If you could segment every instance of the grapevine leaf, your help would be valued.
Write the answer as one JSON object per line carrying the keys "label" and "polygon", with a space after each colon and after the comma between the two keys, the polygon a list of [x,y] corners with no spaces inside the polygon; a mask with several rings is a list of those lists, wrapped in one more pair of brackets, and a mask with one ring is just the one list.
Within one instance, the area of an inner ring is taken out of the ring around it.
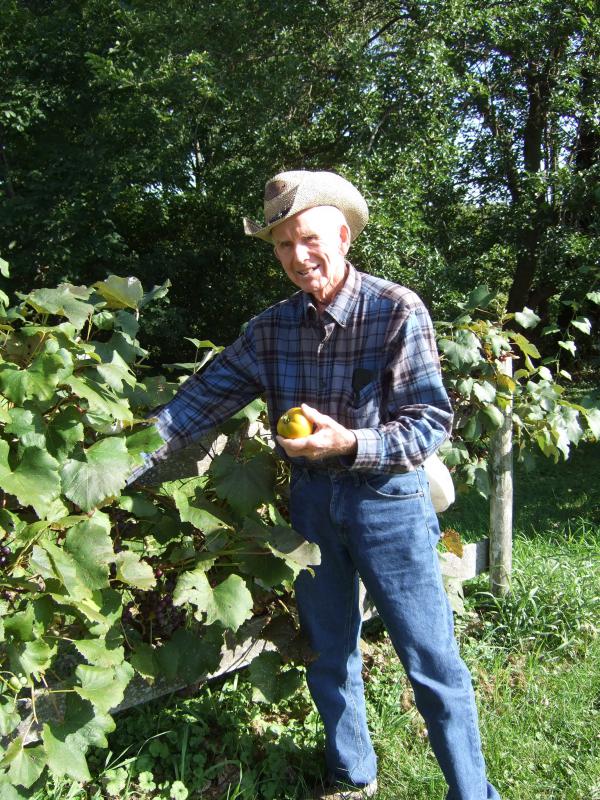
{"label": "grapevine leaf", "polygon": [[252,402],[240,410],[239,414],[244,416],[250,422],[256,422],[265,410],[265,402],[261,399],[257,399]]}
{"label": "grapevine leaf", "polygon": [[268,549],[262,552],[249,554],[242,552],[236,559],[241,571],[252,576],[260,581],[263,587],[271,588],[293,580],[297,571],[292,570],[280,557],[275,557]]}
{"label": "grapevine leaf", "polygon": [[47,426],[46,433],[47,446],[50,453],[61,462],[70,455],[76,444],[84,440],[84,428],[81,418],[81,414],[75,407],[69,406],[58,413]]}
{"label": "grapevine leaf", "polygon": [[88,782],[91,778],[81,744],[77,737],[71,734],[61,736],[60,731],[56,736],[53,731],[54,726],[44,723],[42,735],[43,743],[46,754],[49,769],[58,777],[66,775],[76,781],[83,782]]}
{"label": "grapevine leaf", "polygon": [[514,394],[517,390],[518,386],[517,382],[510,376],[501,372],[496,375],[496,379],[499,391],[510,394]]}
{"label": "grapevine leaf", "polygon": [[21,406],[30,395],[30,390],[31,379],[26,369],[20,369],[17,365],[10,363],[4,363],[0,365],[0,392],[10,401]]}
{"label": "grapevine leaf", "polygon": [[134,670],[129,663],[124,662],[114,667],[104,667],[85,665],[80,665],[74,670],[82,685],[74,687],[75,692],[83,698],[88,700],[102,713],[107,713],[122,702],[126,688],[134,674]]}
{"label": "grapevine leaf", "polygon": [[147,351],[140,347],[139,342],[131,337],[125,331],[119,330],[114,332],[109,341],[105,342],[95,341],[93,344],[93,348],[98,357],[104,362],[110,362],[113,352],[117,351],[126,363],[131,364],[139,357],[147,355]]}
{"label": "grapevine leaf", "polygon": [[84,452],[83,459],[68,459],[61,470],[64,494],[82,509],[88,511],[110,498],[119,495],[131,470],[131,463],[125,442],[121,437],[110,437],[97,442]]}
{"label": "grapevine leaf", "polygon": [[135,644],[130,660],[131,664],[138,673],[149,683],[153,683],[160,673],[160,669],[155,655],[155,651],[150,644],[142,642]]}
{"label": "grapevine leaf", "polygon": [[490,290],[486,285],[481,285],[472,290],[468,298],[466,305],[467,309],[473,309],[477,308],[484,309],[489,305],[496,296],[497,292]]}
{"label": "grapevine leaf", "polygon": [[35,640],[34,626],[35,620],[33,603],[29,602],[24,610],[7,616],[4,622],[6,634],[23,642]]}
{"label": "grapevine leaf", "polygon": [[558,345],[569,352],[575,357],[576,351],[576,343],[572,340],[567,340],[565,341],[558,341]]}
{"label": "grapevine leaf", "polygon": [[171,680],[176,679],[184,683],[191,683],[207,673],[213,672],[218,668],[223,640],[222,629],[216,625],[208,628],[204,635],[199,636],[197,632],[181,628],[175,631],[168,643],[156,651],[156,659],[160,666],[161,673]]}
{"label": "grapevine leaf", "polygon": [[569,456],[570,448],[571,443],[578,444],[584,433],[579,421],[579,411],[569,406],[557,406],[553,412],[548,416],[547,420],[550,426],[549,432],[553,443],[566,460]]}
{"label": "grapevine leaf", "polygon": [[[65,549],[47,541],[34,549],[32,556],[32,564],[48,577],[56,577],[62,584],[70,596],[80,604],[83,600],[91,601],[92,591],[85,579],[85,572],[81,572],[76,561],[71,554]],[[48,575],[48,566],[40,555],[45,551],[51,571]]]}
{"label": "grapevine leaf", "polygon": [[71,355],[67,350],[61,349],[53,353],[48,352],[39,354],[31,363],[28,370],[32,382],[31,389],[33,395],[41,400],[53,400],[55,393],[56,387],[64,382],[73,372],[73,364]]}
{"label": "grapevine leaf", "polygon": [[70,742],[79,746],[81,752],[85,753],[90,746],[105,748],[109,746],[106,737],[106,733],[112,733],[116,727],[113,718],[108,714],[103,714],[93,707],[89,701],[85,700],[74,692],[69,692],[66,697],[65,714],[65,721],[59,726],[52,727],[56,737],[69,737]]}
{"label": "grapevine leaf", "polygon": [[531,309],[525,307],[522,312],[515,312],[515,321],[522,327],[526,329],[533,328],[541,321],[540,317]]}
{"label": "grapevine leaf", "polygon": [[473,387],[473,393],[480,402],[485,403],[493,403],[496,398],[496,389],[489,381],[475,381]]}
{"label": "grapevine leaf", "polygon": [[41,639],[37,639],[31,642],[19,643],[15,642],[11,642],[7,645],[7,649],[11,670],[18,675],[22,674],[26,676],[43,672],[49,668],[56,651],[56,647],[50,647],[46,642]]}
{"label": "grapevine leaf", "polygon": [[156,580],[151,566],[147,563],[141,560],[137,554],[131,551],[126,550],[118,553],[115,558],[117,569],[116,578],[126,584],[144,590],[148,590],[152,588],[156,585]]}
{"label": "grapevine leaf", "polygon": [[60,493],[60,479],[58,473],[58,462],[44,450],[36,447],[29,447],[25,448],[20,462],[13,472],[8,462],[9,444],[4,440],[0,440],[0,483],[4,491],[15,496],[23,506],[33,506],[39,517],[43,517]]}
{"label": "grapevine leaf", "polygon": [[5,427],[5,431],[12,434],[18,438],[24,447],[36,447],[40,449],[45,449],[46,445],[45,430],[41,415],[28,409],[15,407],[10,410],[9,415],[10,421]]}
{"label": "grapevine leaf", "polygon": [[67,534],[63,549],[73,557],[80,579],[93,590],[105,588],[109,586],[109,564],[115,559],[110,534],[110,520],[103,512],[96,511],[93,516],[71,527]]}
{"label": "grapevine leaf", "polygon": [[97,611],[94,616],[88,614],[89,618],[96,623],[88,626],[89,633],[93,636],[105,636],[110,629],[119,623],[122,615],[122,593],[114,589],[110,588],[97,591],[93,593],[93,600],[94,606]]}
{"label": "grapevine leaf", "polygon": [[40,313],[52,314],[66,317],[79,331],[94,311],[94,307],[76,296],[73,290],[76,288],[64,284],[55,289],[41,289],[31,292],[25,299],[27,303]]}
{"label": "grapevine leaf", "polygon": [[510,344],[507,339],[505,334],[500,335],[491,331],[487,337],[487,339],[491,347],[493,355],[498,358],[504,353],[510,351]]}
{"label": "grapevine leaf", "polygon": [[600,305],[600,291],[593,291],[586,294],[586,298],[588,299],[592,302],[596,304]]}
{"label": "grapevine leaf", "polygon": [[114,313],[114,327],[117,329],[122,331],[128,335],[132,339],[134,340],[139,330],[139,322],[134,313],[129,310],[120,310]]}
{"label": "grapevine leaf", "polygon": [[297,573],[302,569],[320,564],[321,560],[319,547],[307,541],[291,527],[275,526],[269,529],[271,541],[267,541],[267,545],[275,557],[280,558]]}
{"label": "grapevine leaf", "polygon": [[463,378],[458,381],[456,385],[456,390],[462,395],[467,398],[469,398],[472,392],[474,383],[474,379],[469,377],[470,378]]}
{"label": "grapevine leaf", "polygon": [[475,334],[467,330],[458,330],[455,336],[454,340],[444,339],[439,340],[438,345],[448,360],[456,369],[460,369],[480,363],[482,359],[480,348],[480,342]]}
{"label": "grapevine leaf", "polygon": [[130,422],[134,419],[128,404],[125,400],[120,400],[113,395],[108,388],[96,382],[87,376],[81,377],[72,375],[65,382],[76,396],[87,401],[89,409],[92,413],[97,413],[118,421]]}
{"label": "grapevine leaf", "polygon": [[488,499],[490,495],[490,484],[486,461],[484,460],[480,460],[475,467],[475,481],[474,485],[479,494],[486,499]]}
{"label": "grapevine leaf", "polygon": [[475,415],[470,417],[464,426],[460,430],[461,435],[463,440],[468,441],[476,441],[480,438],[482,429],[482,422],[480,412]]}
{"label": "grapevine leaf", "polygon": [[124,661],[124,649],[121,645],[112,646],[108,646],[114,643],[108,642],[104,639],[87,639],[85,640],[74,640],[73,644],[89,664],[100,667],[112,667],[116,666]]}
{"label": "grapevine leaf", "polygon": [[127,495],[123,495],[119,498],[117,503],[118,507],[128,512],[139,519],[150,519],[162,516],[158,506],[154,505],[142,492],[132,492]]}
{"label": "grapevine leaf", "polygon": [[56,387],[72,373],[72,364],[66,363],[63,356],[57,353],[42,353],[34,359],[27,369],[21,369],[14,363],[4,363],[0,365],[0,392],[17,405],[22,405],[26,400],[34,398],[43,401],[48,401],[54,399]]}
{"label": "grapevine leaf", "polygon": [[571,321],[571,324],[576,328],[582,332],[588,335],[591,333],[592,328],[591,323],[589,319],[584,317],[579,317]]}
{"label": "grapevine leaf", "polygon": [[92,324],[99,330],[113,330],[114,326],[114,313],[105,310],[101,312],[94,314],[92,318]]}
{"label": "grapevine leaf", "polygon": [[589,409],[585,408],[584,413],[588,426],[593,436],[596,440],[600,440],[600,409],[594,408]]}
{"label": "grapevine leaf", "polygon": [[252,698],[253,702],[259,702],[272,704],[277,702],[281,699],[278,690],[278,683],[277,679],[281,669],[281,658],[279,654],[275,652],[263,652],[251,662],[248,669],[250,681],[253,687]]}
{"label": "grapevine leaf", "polygon": [[20,716],[13,703],[2,698],[0,700],[0,737],[6,737],[17,727],[21,720]]}
{"label": "grapevine leaf", "polygon": [[163,405],[173,397],[177,390],[177,384],[169,381],[161,375],[146,378],[143,382],[139,382],[129,394],[132,404],[154,408]]}
{"label": "grapevine leaf", "polygon": [[189,522],[195,527],[207,534],[211,533],[231,525],[228,515],[219,507],[204,496],[201,490],[196,490],[194,498],[190,499],[182,490],[176,490],[173,494],[173,499],[178,510],[182,521]]}
{"label": "grapevine leaf", "polygon": [[124,361],[117,351],[113,351],[111,362],[100,364],[95,368],[106,384],[116,391],[123,392],[123,382],[133,387],[136,381],[135,377],[131,371],[128,364]]}
{"label": "grapevine leaf", "polygon": [[493,405],[487,405],[482,410],[483,418],[489,429],[494,430],[500,427],[504,421],[504,416],[498,407]]}
{"label": "grapevine leaf", "polygon": [[141,466],[144,462],[143,455],[152,453],[165,443],[155,425],[149,425],[142,428],[126,437],[125,442],[128,451],[133,460],[134,466]]}
{"label": "grapevine leaf", "polygon": [[272,652],[263,652],[251,662],[249,669],[249,675],[253,688],[252,698],[254,702],[271,703],[279,702],[295,693],[303,682],[303,676],[300,670],[294,668],[281,671],[281,659],[278,653]]}
{"label": "grapevine leaf", "polygon": [[523,335],[512,331],[507,331],[507,333],[510,338],[519,348],[524,355],[533,357],[534,358],[540,358],[540,353],[536,346],[532,343]]}
{"label": "grapevine leaf", "polygon": [[9,275],[9,263],[4,259],[0,257],[0,274],[8,279]]}
{"label": "grapevine leaf", "polygon": [[442,447],[444,463],[449,467],[456,466],[469,461],[469,454],[467,449],[463,442],[458,441],[452,444],[446,442]]}
{"label": "grapevine leaf", "polygon": [[139,280],[134,277],[123,278],[115,275],[111,275],[104,281],[95,283],[94,287],[98,292],[106,301],[109,308],[114,309],[129,308],[134,309],[138,309],[144,296],[143,288]]}
{"label": "grapevine leaf", "polygon": [[224,627],[237,631],[241,624],[252,615],[253,601],[252,595],[248,589],[244,580],[239,575],[231,575],[213,589],[213,604],[207,615],[207,624],[211,624],[216,621],[220,622]]}
{"label": "grapevine leaf", "polygon": [[201,611],[205,611],[209,608],[212,598],[212,589],[206,575],[206,570],[202,565],[192,570],[186,571],[180,575],[173,593],[173,604],[177,606],[187,603],[194,605]]}
{"label": "grapevine leaf", "polygon": [[12,785],[5,781],[9,779],[6,773],[0,773],[0,800],[24,800],[29,794],[29,792],[25,793],[19,791]]}
{"label": "grapevine leaf", "polygon": [[0,767],[9,767],[8,773],[13,784],[23,786],[27,788],[31,787],[40,776],[45,766],[45,754],[42,746],[25,747],[24,738],[19,736],[10,743],[0,763]]}
{"label": "grapevine leaf", "polygon": [[160,285],[156,285],[150,290],[144,294],[138,307],[142,308],[158,299],[165,297],[168,293],[169,289],[172,285],[170,280],[166,279],[164,283]]}
{"label": "grapevine leaf", "polygon": [[253,600],[244,580],[239,575],[231,575],[213,589],[209,582],[204,569],[200,567],[182,574],[177,583],[173,597],[174,606],[189,603],[197,607],[196,619],[201,620],[202,612],[206,613],[206,625],[218,622],[224,627],[236,631],[244,621],[250,617],[252,613]]}
{"label": "grapevine leaf", "polygon": [[443,530],[441,541],[446,551],[455,555],[459,558],[462,558],[464,550],[462,540],[459,532],[451,528]]}
{"label": "grapevine leaf", "polygon": [[238,462],[230,453],[222,453],[212,461],[210,472],[213,478],[216,492],[219,497],[227,501],[234,510],[241,514],[246,514],[251,512],[261,505],[274,500],[274,491],[276,470],[273,458],[268,454],[262,453],[244,462]]}

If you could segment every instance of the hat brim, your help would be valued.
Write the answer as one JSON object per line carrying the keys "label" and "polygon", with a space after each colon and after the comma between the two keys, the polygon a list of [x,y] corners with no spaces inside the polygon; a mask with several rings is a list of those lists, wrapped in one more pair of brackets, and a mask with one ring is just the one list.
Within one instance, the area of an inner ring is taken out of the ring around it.
{"label": "hat brim", "polygon": [[344,215],[350,229],[351,241],[355,240],[367,224],[369,216],[367,204],[360,192],[349,181],[334,173],[315,173],[298,171],[287,175],[300,176],[304,178],[290,192],[291,204],[278,213],[276,218],[270,220],[266,225],[258,223],[248,218],[243,218],[245,234],[272,243],[272,230],[278,225],[306,209],[321,206],[332,206],[338,208]]}

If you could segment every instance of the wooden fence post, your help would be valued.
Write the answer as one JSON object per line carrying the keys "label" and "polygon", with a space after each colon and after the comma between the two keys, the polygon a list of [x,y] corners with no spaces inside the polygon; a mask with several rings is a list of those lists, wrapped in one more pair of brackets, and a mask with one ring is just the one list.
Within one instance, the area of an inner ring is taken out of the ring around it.
{"label": "wooden fence post", "polygon": [[[513,481],[512,432],[512,402],[505,409],[503,423],[493,436],[490,443],[490,476],[491,480],[490,493],[490,590],[495,596],[503,596],[509,592],[512,566]],[[512,359],[508,358],[500,363],[499,371],[510,377],[512,376]]]}

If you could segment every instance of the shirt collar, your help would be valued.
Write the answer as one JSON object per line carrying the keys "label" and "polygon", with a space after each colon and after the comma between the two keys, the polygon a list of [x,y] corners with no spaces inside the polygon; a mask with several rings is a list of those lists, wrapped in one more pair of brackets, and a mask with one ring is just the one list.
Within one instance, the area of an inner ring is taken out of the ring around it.
{"label": "shirt collar", "polygon": [[[360,275],[350,262],[346,262],[348,270],[347,276],[343,286],[334,299],[326,308],[324,313],[328,315],[341,326],[345,327],[347,321],[356,304],[361,286],[361,279]],[[303,293],[302,298],[305,317],[312,322],[318,318],[318,312],[312,296],[307,293]]]}

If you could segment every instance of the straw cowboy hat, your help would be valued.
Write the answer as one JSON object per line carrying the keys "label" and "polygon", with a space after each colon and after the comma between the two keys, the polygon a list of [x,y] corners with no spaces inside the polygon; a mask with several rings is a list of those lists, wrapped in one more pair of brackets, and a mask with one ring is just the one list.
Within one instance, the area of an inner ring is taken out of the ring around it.
{"label": "straw cowboy hat", "polygon": [[265,226],[246,218],[244,220],[244,229],[246,234],[271,242],[271,229],[285,220],[303,210],[317,206],[334,206],[343,213],[349,225],[352,241],[360,234],[368,220],[368,207],[362,195],[350,182],[334,172],[298,170],[280,173],[267,182],[265,186],[264,203]]}

